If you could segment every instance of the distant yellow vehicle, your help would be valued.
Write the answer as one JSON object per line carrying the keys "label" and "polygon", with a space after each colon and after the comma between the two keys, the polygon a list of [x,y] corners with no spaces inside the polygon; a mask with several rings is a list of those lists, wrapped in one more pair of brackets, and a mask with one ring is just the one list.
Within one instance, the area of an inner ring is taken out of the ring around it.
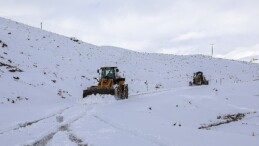
{"label": "distant yellow vehicle", "polygon": [[98,82],[98,85],[89,87],[85,90],[83,92],[83,98],[89,95],[95,94],[93,95],[100,94],[108,94],[113,95],[117,98],[115,99],[127,99],[128,97],[128,86],[129,85],[125,84],[125,78],[122,78],[119,74],[119,69],[116,67],[101,67],[101,68],[97,70],[97,72],[99,75],[99,79],[95,78]]}
{"label": "distant yellow vehicle", "polygon": [[190,80],[189,84],[190,86],[195,85],[208,85],[209,83],[208,79],[207,81],[204,75],[203,76],[203,72],[199,71],[195,73],[194,74],[192,83]]}

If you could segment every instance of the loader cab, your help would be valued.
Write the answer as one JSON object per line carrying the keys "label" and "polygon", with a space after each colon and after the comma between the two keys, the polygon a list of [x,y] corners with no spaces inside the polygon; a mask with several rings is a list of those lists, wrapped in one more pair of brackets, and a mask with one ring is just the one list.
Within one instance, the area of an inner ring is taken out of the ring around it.
{"label": "loader cab", "polygon": [[96,71],[99,73],[101,80],[102,78],[111,79],[115,79],[116,77],[117,72],[119,71],[117,67],[103,67],[98,70]]}
{"label": "loader cab", "polygon": [[199,72],[196,72],[196,76],[203,76],[203,74],[200,70]]}

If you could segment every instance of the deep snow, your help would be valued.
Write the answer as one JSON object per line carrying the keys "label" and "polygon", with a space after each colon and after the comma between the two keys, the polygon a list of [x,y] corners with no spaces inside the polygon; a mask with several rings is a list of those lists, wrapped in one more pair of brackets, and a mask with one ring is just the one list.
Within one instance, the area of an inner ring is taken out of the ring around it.
{"label": "deep snow", "polygon": [[[87,145],[99,146],[106,145],[132,145],[147,146],[154,145],[169,146],[180,145],[184,146],[191,145],[203,146],[212,145],[247,145],[251,146],[259,144],[259,65],[247,62],[219,59],[201,55],[181,56],[162,54],[141,53],[114,47],[104,46],[97,46],[85,43],[79,40],[55,34],[2,18],[0,18],[0,141],[1,145]],[[91,96],[82,100],[82,91],[87,87],[97,83],[93,78],[97,76],[96,69],[102,66],[117,66],[124,75],[129,86],[130,99],[117,101],[111,96]],[[218,116],[239,113],[246,113],[245,117],[238,121],[218,126],[212,127],[208,130],[198,128],[202,126],[221,121]],[[194,71],[203,71],[210,83],[209,86],[189,87],[188,84]],[[58,121],[57,117],[63,117],[63,122]],[[9,70],[16,70],[14,73]]]}

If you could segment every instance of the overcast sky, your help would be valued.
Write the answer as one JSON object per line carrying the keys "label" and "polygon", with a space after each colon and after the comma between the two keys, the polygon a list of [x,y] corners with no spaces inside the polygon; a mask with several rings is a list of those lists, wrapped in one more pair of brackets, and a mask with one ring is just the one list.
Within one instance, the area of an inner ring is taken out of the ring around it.
{"label": "overcast sky", "polygon": [[76,37],[88,43],[98,45],[115,46],[142,52],[150,52],[180,54],[200,54],[211,55],[211,44],[214,43],[214,55],[218,57],[223,57],[235,59],[253,55],[259,55],[259,0],[70,0],[0,0],[0,16],[27,24],[36,27],[40,27],[40,22],[43,22],[43,29],[71,37]]}

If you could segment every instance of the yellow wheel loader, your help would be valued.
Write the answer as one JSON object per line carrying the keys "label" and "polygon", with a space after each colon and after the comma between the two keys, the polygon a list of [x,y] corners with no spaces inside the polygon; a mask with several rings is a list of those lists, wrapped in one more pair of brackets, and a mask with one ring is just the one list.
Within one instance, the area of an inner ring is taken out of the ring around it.
{"label": "yellow wheel loader", "polygon": [[99,75],[99,79],[95,78],[98,82],[98,85],[89,87],[85,90],[83,92],[83,98],[87,97],[86,96],[94,94],[94,95],[99,94],[107,94],[114,95],[116,99],[127,99],[128,97],[128,86],[125,82],[125,78],[122,78],[119,74],[119,69],[116,67],[101,67],[101,68],[97,70],[97,72]]}

